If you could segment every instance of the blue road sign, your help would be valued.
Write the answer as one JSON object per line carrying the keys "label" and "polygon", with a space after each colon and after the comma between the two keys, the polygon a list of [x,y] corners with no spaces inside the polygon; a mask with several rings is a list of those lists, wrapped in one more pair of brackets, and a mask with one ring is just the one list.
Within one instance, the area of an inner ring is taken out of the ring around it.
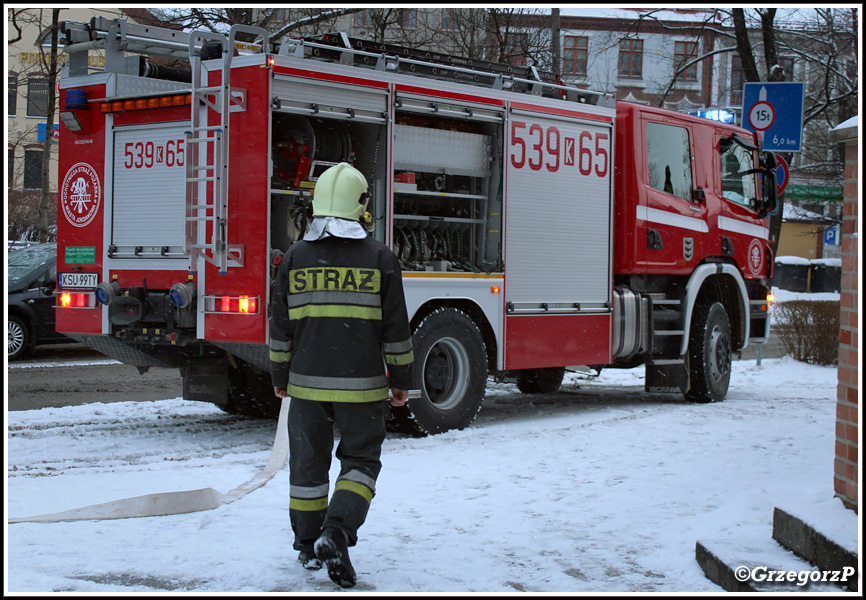
{"label": "blue road sign", "polygon": [[776,152],[797,152],[801,151],[804,98],[804,84],[795,82],[758,82],[745,84],[743,94],[742,127],[762,133],[764,150]]}
{"label": "blue road sign", "polygon": [[[45,139],[45,134],[47,127],[47,123],[37,123],[37,141],[44,143]],[[55,123],[51,139],[52,143],[58,143],[59,137],[59,123]]]}
{"label": "blue road sign", "polygon": [[824,234],[824,245],[838,245],[838,236],[837,227],[839,226],[829,227],[830,228],[825,229]]}

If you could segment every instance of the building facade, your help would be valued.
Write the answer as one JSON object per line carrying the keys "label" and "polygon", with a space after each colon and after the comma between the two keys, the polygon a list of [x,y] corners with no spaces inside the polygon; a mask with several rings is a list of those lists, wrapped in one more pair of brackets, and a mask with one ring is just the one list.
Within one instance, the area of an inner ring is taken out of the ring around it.
{"label": "building facade", "polygon": [[[52,8],[35,8],[31,9],[7,9],[8,54],[7,63],[7,221],[9,239],[33,236],[32,226],[36,221],[36,213],[43,184],[42,164],[46,135],[52,144],[49,172],[49,187],[53,194],[57,189],[57,142],[59,134],[59,115],[56,110],[52,130],[46,132],[49,94],[50,29],[52,18]],[[92,17],[125,18],[137,22],[155,23],[155,19],[144,9],[80,8],[62,8],[58,16],[61,21],[88,22]],[[97,52],[90,54],[90,68],[97,70],[104,68],[104,57]],[[66,64],[67,57],[59,47],[58,54],[60,68]]]}

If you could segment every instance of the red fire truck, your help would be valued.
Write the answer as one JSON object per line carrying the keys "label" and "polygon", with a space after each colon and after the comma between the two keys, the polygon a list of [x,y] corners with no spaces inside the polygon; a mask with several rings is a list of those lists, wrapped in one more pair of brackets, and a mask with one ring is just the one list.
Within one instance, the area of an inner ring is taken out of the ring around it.
{"label": "red fire truck", "polygon": [[[283,253],[308,227],[312,192],[319,173],[336,162],[350,162],[367,176],[372,195],[366,226],[400,258],[414,344],[417,397],[394,422],[429,434],[467,426],[480,409],[488,377],[512,378],[524,393],[555,392],[566,369],[645,366],[648,392],[680,393],[693,402],[721,401],[727,393],[732,357],[749,343],[763,343],[768,336],[767,293],[773,263],[766,217],[776,202],[773,158],[748,130],[674,112],[613,100],[612,96],[562,84],[556,76],[528,67],[500,65],[352,39],[343,34],[274,41],[261,29],[235,25],[229,35],[176,32],[97,17],[88,24],[66,24],[64,32],[69,64],[59,87],[63,130],[59,149],[57,330],[142,371],[152,366],[180,368],[184,398],[214,402],[229,411],[270,417],[279,408],[268,375],[270,284]],[[105,71],[88,72],[88,51],[105,51]],[[156,55],[186,61],[189,71],[156,65]],[[239,33],[258,35],[257,44],[237,44]]]}

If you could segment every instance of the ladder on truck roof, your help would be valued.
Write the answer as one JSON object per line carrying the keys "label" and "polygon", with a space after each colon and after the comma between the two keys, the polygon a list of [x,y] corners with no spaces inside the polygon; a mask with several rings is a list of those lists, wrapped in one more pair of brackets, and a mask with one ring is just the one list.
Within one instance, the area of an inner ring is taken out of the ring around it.
{"label": "ladder on truck roof", "polygon": [[299,58],[338,63],[458,83],[529,94],[600,106],[613,106],[615,96],[609,93],[587,90],[564,84],[558,74],[540,70],[534,66],[520,66],[476,60],[464,57],[353,38],[342,32],[294,39],[283,38],[277,54]]}
{"label": "ladder on truck roof", "polygon": [[[238,31],[257,34],[267,46],[269,35],[262,28],[235,25],[228,35],[196,31],[191,33],[175,30],[129,23],[124,19],[94,17],[88,25],[77,23],[63,23],[67,52],[92,48],[106,48],[106,71],[113,71],[111,49],[192,60],[189,51],[189,40],[192,35],[207,34],[211,40],[221,41],[225,38],[241,55],[270,50],[284,56],[339,63],[459,83],[562,99],[587,104],[613,106],[614,95],[607,92],[592,91],[563,83],[559,75],[530,66],[504,64],[349,37],[346,33],[340,32],[297,38],[285,37],[265,49],[261,43],[247,44],[235,43],[234,34]],[[86,56],[83,63],[83,71],[70,74],[86,74]]]}

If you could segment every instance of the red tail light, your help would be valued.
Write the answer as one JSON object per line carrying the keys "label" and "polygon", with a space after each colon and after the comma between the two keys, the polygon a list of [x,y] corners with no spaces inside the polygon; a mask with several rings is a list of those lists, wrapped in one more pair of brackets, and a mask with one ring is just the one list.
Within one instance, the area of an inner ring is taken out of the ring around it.
{"label": "red tail light", "polygon": [[259,314],[259,297],[252,297],[248,295],[241,295],[237,296],[205,296],[205,312],[219,314]]}
{"label": "red tail light", "polygon": [[58,295],[57,307],[66,308],[91,308],[96,306],[96,302],[95,295],[91,292],[63,292]]}

